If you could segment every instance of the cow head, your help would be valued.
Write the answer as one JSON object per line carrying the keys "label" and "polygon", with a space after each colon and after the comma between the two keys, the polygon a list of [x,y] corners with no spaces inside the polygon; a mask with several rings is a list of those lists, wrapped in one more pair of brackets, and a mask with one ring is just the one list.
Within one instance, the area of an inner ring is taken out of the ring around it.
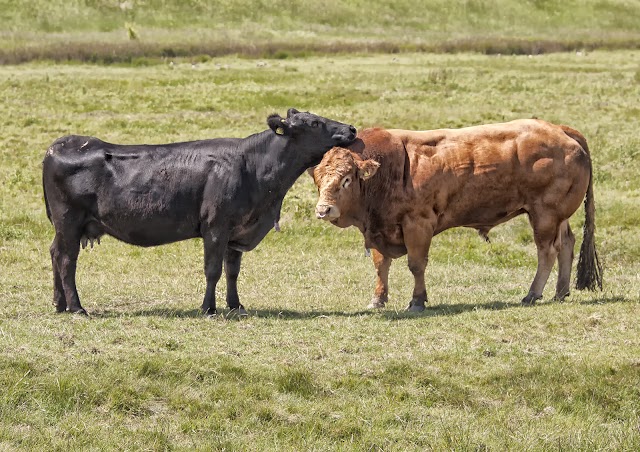
{"label": "cow head", "polygon": [[[316,218],[330,221],[338,226],[349,225],[345,217],[355,211],[360,200],[360,189],[362,183],[373,176],[381,165],[374,160],[361,158],[359,154],[343,148],[335,147],[326,153],[320,164],[315,167],[313,177],[319,192],[319,199],[316,206]],[[344,221],[340,222],[341,216]]]}
{"label": "cow head", "polygon": [[287,117],[283,118],[276,114],[269,116],[267,123],[275,134],[290,137],[295,140],[297,152],[305,152],[317,162],[327,150],[335,146],[346,146],[356,139],[356,128],[351,125],[342,123],[307,112],[301,112],[291,107],[287,113]]}

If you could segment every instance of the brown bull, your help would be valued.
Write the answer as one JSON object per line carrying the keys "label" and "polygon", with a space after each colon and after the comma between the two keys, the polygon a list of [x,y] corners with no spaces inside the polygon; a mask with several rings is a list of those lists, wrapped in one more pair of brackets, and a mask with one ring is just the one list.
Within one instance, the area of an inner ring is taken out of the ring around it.
{"label": "brown bull", "polygon": [[555,298],[562,301],[569,293],[575,238],[568,221],[584,199],[585,211],[584,239],[578,261],[576,289],[602,289],[601,269],[594,244],[595,212],[592,182],[592,165],[586,140],[579,132],[568,127],[533,119],[456,129],[422,131],[365,129],[349,148],[335,148],[328,152],[312,174],[320,194],[315,215],[339,227],[355,226],[363,233],[366,248],[371,248],[378,279],[370,307],[383,307],[388,300],[388,277],[391,260],[407,254],[409,268],[416,281],[408,310],[421,312],[427,299],[424,277],[432,236],[450,228],[461,226],[475,228],[486,239],[490,229],[521,214],[527,214],[532,227],[538,255],[537,271],[523,304],[531,304],[540,299],[556,258],[559,266]]}

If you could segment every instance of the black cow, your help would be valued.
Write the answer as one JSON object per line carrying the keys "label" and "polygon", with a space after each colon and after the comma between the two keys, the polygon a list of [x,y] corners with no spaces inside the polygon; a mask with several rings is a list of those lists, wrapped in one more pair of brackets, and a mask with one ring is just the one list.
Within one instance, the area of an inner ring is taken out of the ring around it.
{"label": "black cow", "polygon": [[57,233],[50,248],[54,278],[54,304],[58,312],[68,311],[87,314],[80,304],[75,281],[76,265],[79,249],[107,234],[132,245],[153,246],[199,237],[203,238],[207,286],[202,307],[203,314],[216,314],[215,288],[224,266],[227,284],[227,303],[229,308],[245,314],[237,293],[237,281],[243,252],[252,250],[277,222],[284,195],[304,170],[320,162],[325,152],[335,146],[347,145],[356,138],[356,129],[352,126],[291,108],[285,120],[275,113],[266,119],[270,129],[244,138],[224,138],[160,145],[118,145],[105,142],[93,137],[71,135],[56,140],[47,151],[43,163],[43,186],[47,214]]}

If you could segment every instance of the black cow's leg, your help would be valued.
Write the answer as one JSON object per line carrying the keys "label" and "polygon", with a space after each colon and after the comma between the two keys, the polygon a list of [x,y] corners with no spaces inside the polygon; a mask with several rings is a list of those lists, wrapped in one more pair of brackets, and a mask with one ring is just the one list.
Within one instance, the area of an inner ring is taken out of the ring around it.
{"label": "black cow's leg", "polygon": [[55,256],[57,248],[56,244],[55,239],[50,248],[50,251],[52,263],[53,276],[54,282],[54,286],[53,303],[56,308],[56,312],[63,312],[67,309],[67,304],[61,277],[57,262]]}
{"label": "black cow's leg", "polygon": [[[59,290],[57,283],[59,281],[66,300],[66,311],[87,314],[80,303],[75,280],[77,262],[80,246],[80,240],[79,233],[74,233],[71,227],[62,234],[58,231],[51,247],[52,262],[54,262],[54,294]],[[60,310],[61,304],[58,297],[56,302],[57,309]],[[58,272],[57,282],[55,277],[56,267]]]}
{"label": "black cow's leg", "polygon": [[224,260],[224,265],[227,287],[227,304],[230,310],[236,310],[237,308],[239,314],[243,315],[247,314],[244,308],[240,303],[237,288],[237,281],[240,270],[242,254],[242,252],[229,248],[227,248]]}
{"label": "black cow's leg", "polygon": [[203,233],[204,249],[204,262],[206,282],[206,291],[201,309],[204,315],[216,315],[216,299],[215,290],[222,273],[223,256],[224,256],[227,243],[216,236],[213,231],[208,230]]}

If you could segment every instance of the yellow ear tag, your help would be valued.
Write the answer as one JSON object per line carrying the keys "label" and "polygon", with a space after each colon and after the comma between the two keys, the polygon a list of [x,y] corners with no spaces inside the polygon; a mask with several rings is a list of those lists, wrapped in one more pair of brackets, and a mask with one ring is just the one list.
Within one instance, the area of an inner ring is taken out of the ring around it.
{"label": "yellow ear tag", "polygon": [[275,132],[275,133],[280,135],[284,135],[284,129],[282,127],[278,127]]}
{"label": "yellow ear tag", "polygon": [[363,175],[364,180],[365,179],[369,178],[370,173],[368,172],[370,171],[365,171]]}

